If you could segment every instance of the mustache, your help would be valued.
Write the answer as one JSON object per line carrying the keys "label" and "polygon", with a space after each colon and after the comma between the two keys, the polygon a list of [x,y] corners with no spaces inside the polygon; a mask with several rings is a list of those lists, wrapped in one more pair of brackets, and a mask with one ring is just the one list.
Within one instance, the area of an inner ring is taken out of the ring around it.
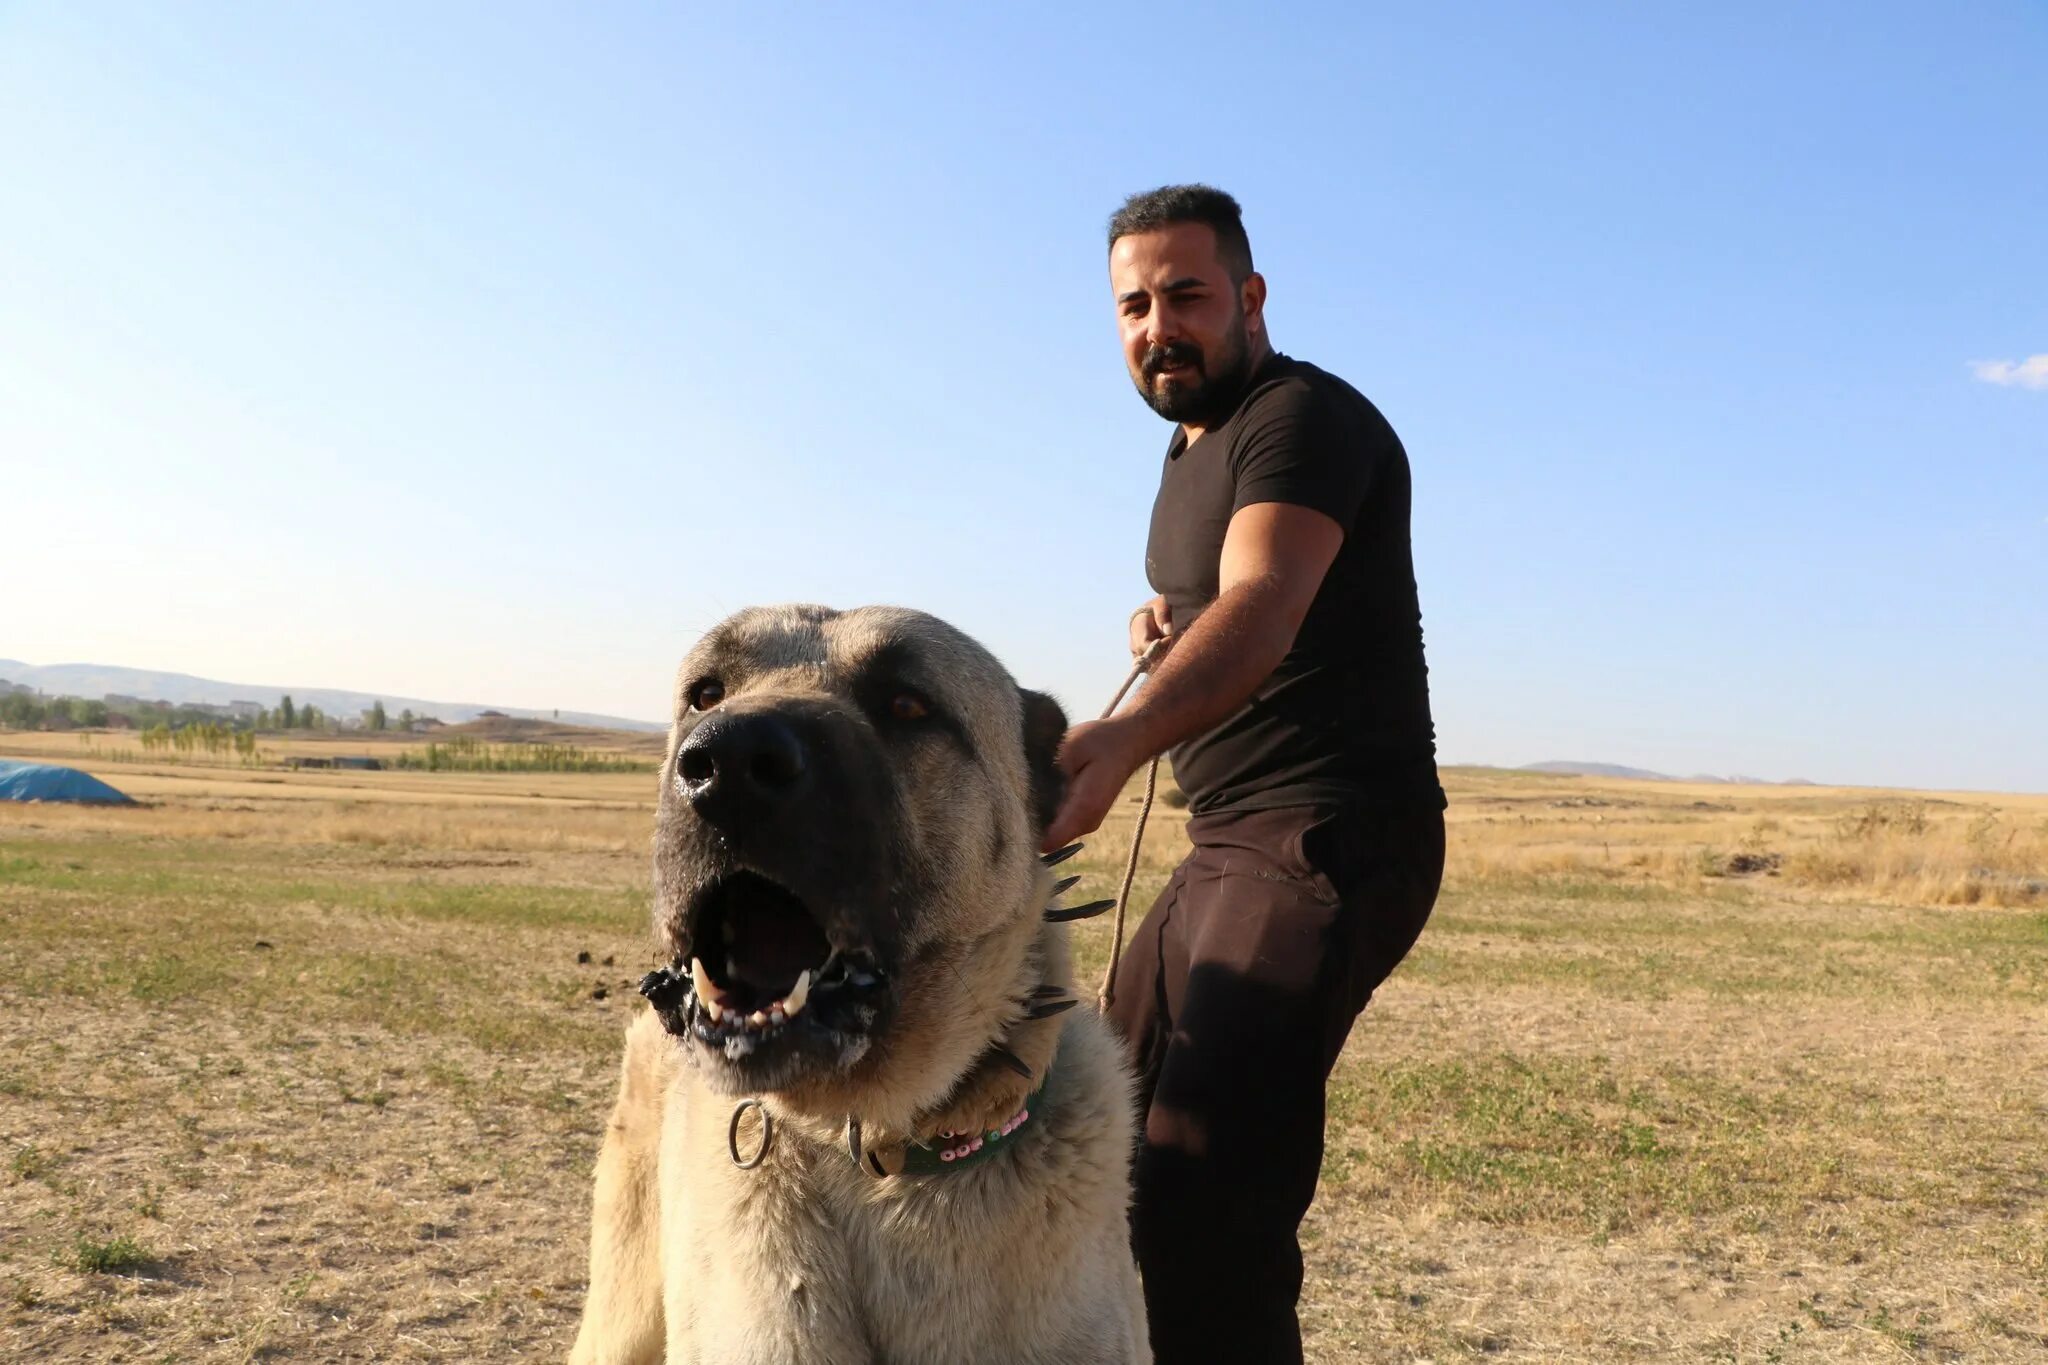
{"label": "mustache", "polygon": [[1203,354],[1199,347],[1191,343],[1182,342],[1148,348],[1141,361],[1141,372],[1147,380],[1154,379],[1167,365],[1184,364],[1191,365],[1200,372],[1203,368]]}

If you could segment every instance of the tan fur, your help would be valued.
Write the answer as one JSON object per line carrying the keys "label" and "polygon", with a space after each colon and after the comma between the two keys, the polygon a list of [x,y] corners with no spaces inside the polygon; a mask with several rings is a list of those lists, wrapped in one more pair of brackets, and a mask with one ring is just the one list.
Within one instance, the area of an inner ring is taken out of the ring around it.
{"label": "tan fur", "polygon": [[[1088,1005],[1042,1021],[1023,1018],[1022,1000],[1042,984],[1073,988],[1063,927],[1042,922],[1053,877],[1037,859],[1019,690],[987,652],[933,618],[886,608],[834,615],[812,607],[746,612],[710,633],[682,668],[672,762],[689,718],[681,692],[709,667],[726,682],[726,706],[851,705],[849,681],[882,646],[913,646],[918,685],[964,727],[974,758],[935,742],[886,749],[902,809],[876,826],[916,869],[917,903],[902,906],[904,962],[894,1016],[855,1062],[834,1074],[804,1075],[760,1099],[774,1119],[774,1141],[758,1170],[736,1168],[727,1145],[738,1095],[714,1054],[670,1034],[646,1011],[628,1029],[620,1092],[597,1164],[589,1294],[572,1361],[579,1365],[940,1365],[1132,1365],[1149,1360],[1142,1295],[1128,1245],[1127,1213],[1134,1113],[1121,1045]],[[1031,1118],[991,1161],[937,1175],[878,1177],[855,1167],[845,1148],[849,1117],[886,1170],[900,1169],[905,1141],[997,1126],[1043,1081]],[[666,902],[656,910],[656,933],[678,953],[687,947],[678,911]],[[1000,1041],[1041,1078],[1028,1081],[988,1057]],[[757,1115],[747,1116],[738,1145],[749,1155],[762,1139]]]}

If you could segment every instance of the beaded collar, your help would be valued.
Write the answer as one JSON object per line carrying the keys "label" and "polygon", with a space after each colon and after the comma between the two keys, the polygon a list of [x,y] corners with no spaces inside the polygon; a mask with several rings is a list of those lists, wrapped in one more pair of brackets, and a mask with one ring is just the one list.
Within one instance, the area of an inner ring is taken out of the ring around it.
{"label": "beaded collar", "polygon": [[[973,1165],[997,1155],[1009,1140],[1032,1120],[1034,1110],[1041,1106],[1046,1083],[1042,1084],[1027,1097],[1022,1108],[999,1127],[974,1134],[942,1133],[936,1143],[913,1141],[905,1144],[902,1167],[892,1172],[884,1166],[875,1152],[864,1149],[857,1120],[849,1119],[847,1127],[848,1154],[855,1168],[879,1178],[936,1175]],[[777,1128],[772,1115],[760,1098],[747,1098],[734,1107],[728,1130],[728,1147],[733,1164],[743,1170],[755,1170],[763,1164],[773,1144]],[[749,1110],[757,1112],[760,1122],[760,1137],[752,1155],[743,1155],[740,1149],[740,1127]]]}
{"label": "beaded collar", "polygon": [[[974,1134],[941,1134],[935,1143],[912,1142],[905,1147],[903,1165],[898,1175],[930,1175],[959,1170],[986,1160],[1002,1151],[1007,1140],[1026,1126],[1041,1103],[1045,1088],[1043,1083],[1029,1095],[1018,1112],[997,1128]],[[868,1155],[868,1167],[877,1175],[886,1174],[872,1153]]]}

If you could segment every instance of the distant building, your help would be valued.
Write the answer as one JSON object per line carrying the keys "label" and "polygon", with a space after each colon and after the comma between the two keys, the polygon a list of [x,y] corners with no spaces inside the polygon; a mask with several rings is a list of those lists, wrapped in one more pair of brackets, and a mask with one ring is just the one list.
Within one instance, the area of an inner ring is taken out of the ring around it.
{"label": "distant building", "polygon": [[232,700],[226,708],[235,719],[253,722],[260,717],[265,708],[260,702],[244,700]]}

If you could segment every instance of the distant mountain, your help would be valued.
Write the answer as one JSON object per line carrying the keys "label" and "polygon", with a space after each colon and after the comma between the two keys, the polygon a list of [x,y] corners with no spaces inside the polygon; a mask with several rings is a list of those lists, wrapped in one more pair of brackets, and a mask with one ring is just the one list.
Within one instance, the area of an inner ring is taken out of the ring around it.
{"label": "distant mountain", "polygon": [[1680,780],[1666,774],[1619,765],[1576,761],[1549,761],[1525,766],[1520,770],[1565,775],[1594,776],[1663,781]]}
{"label": "distant mountain", "polygon": [[1816,784],[1804,778],[1794,778],[1779,782],[1746,775],[1721,776],[1697,774],[1681,778],[1653,771],[1611,764],[1565,760],[1525,765],[1519,770],[1563,775],[1591,776],[1656,781],[1676,781],[1738,785],[1774,785],[1811,786]]}
{"label": "distant mountain", "polygon": [[[186,704],[225,704],[246,699],[272,709],[288,693],[299,707],[310,703],[337,720],[358,715],[380,699],[392,717],[404,710],[454,723],[470,721],[489,709],[514,718],[554,719],[556,712],[473,703],[451,702],[337,689],[224,682],[182,674],[94,664],[33,665],[0,658],[0,679],[54,696],[71,696],[94,700],[113,695]],[[638,731],[665,731],[665,723],[562,710],[558,715],[562,723]]]}

